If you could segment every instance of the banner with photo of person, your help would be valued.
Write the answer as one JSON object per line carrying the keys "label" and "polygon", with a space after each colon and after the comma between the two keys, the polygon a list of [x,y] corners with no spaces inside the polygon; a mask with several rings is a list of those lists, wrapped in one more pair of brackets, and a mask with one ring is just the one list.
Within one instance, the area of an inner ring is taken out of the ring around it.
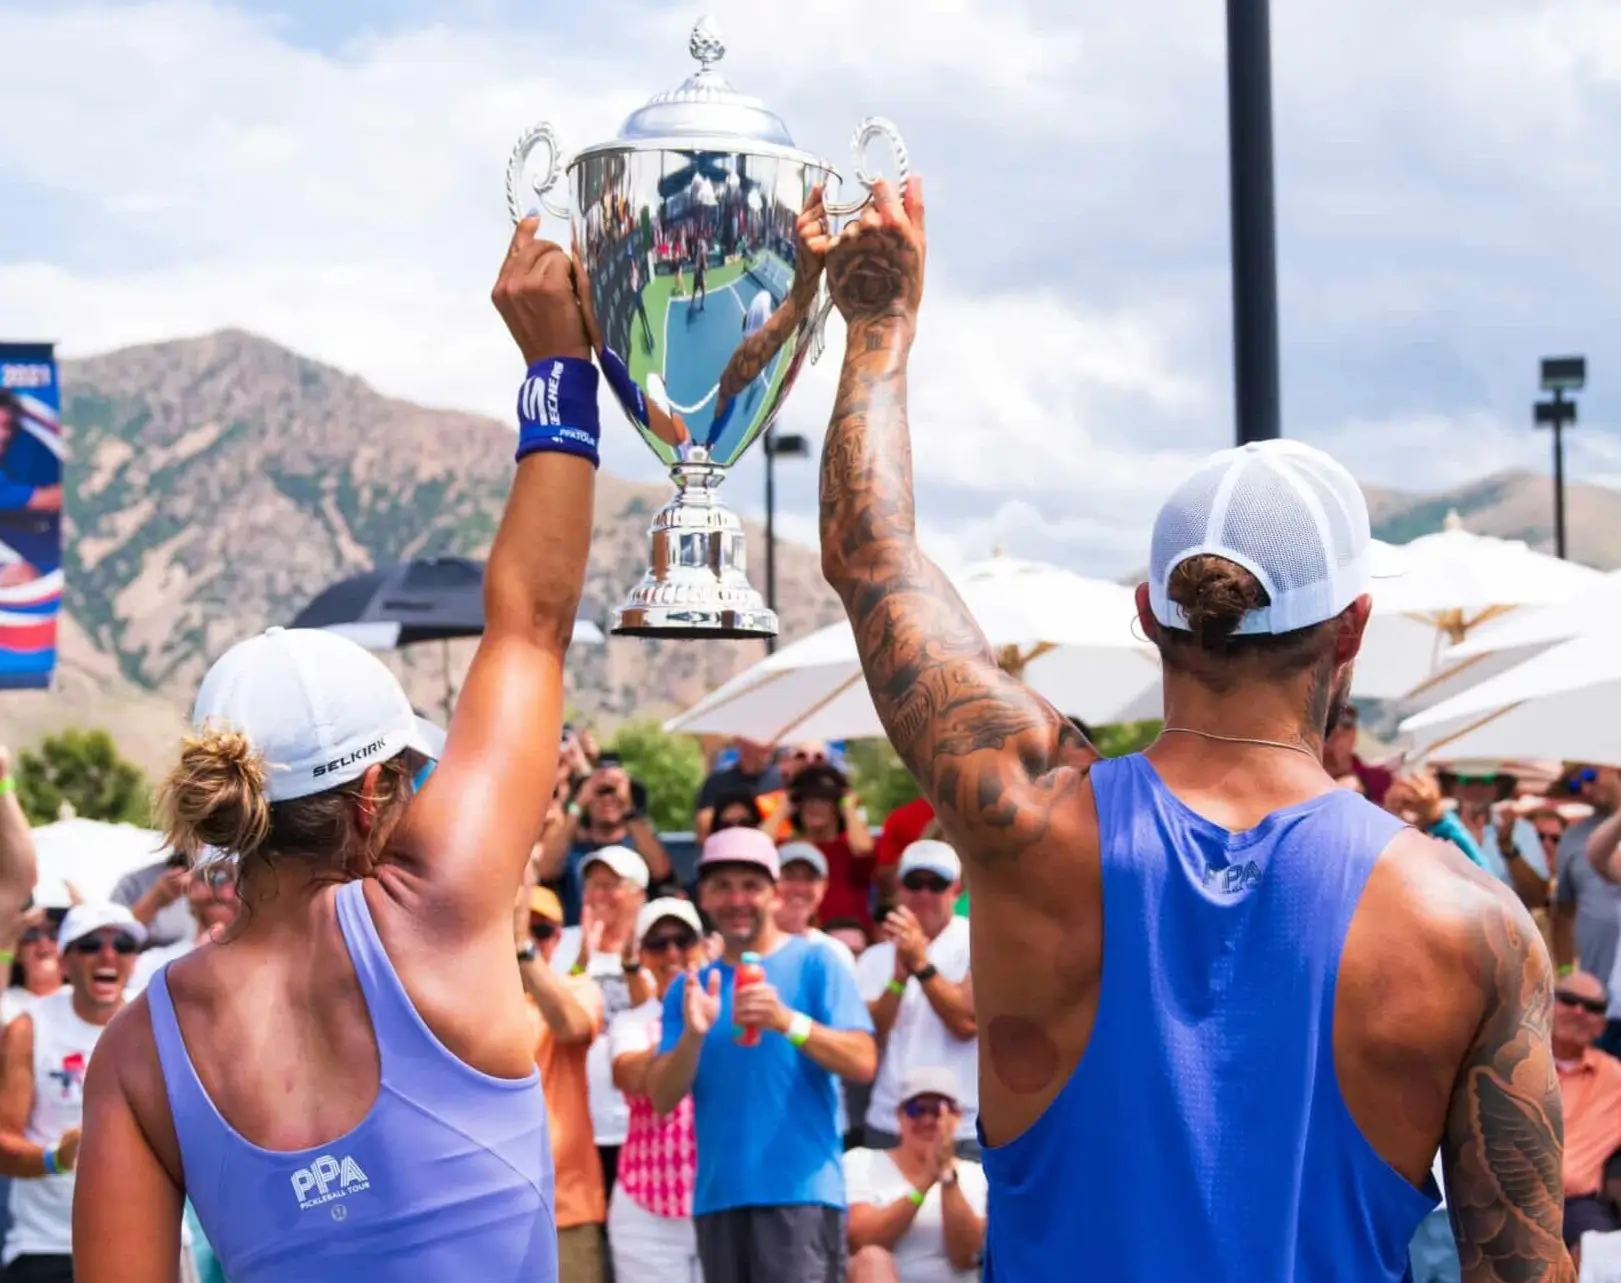
{"label": "banner with photo of person", "polygon": [[59,418],[61,402],[54,347],[50,344],[0,343],[0,689],[49,688],[56,664],[57,624],[62,598],[62,478],[64,450]]}

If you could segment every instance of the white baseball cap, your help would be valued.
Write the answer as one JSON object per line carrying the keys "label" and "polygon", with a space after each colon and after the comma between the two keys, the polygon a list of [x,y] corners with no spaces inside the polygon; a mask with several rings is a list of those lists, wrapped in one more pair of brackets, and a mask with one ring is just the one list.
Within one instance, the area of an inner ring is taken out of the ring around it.
{"label": "white baseball cap", "polygon": [[594,864],[601,864],[644,891],[649,884],[650,872],[646,863],[639,853],[623,845],[609,845],[590,852],[583,857],[579,866],[579,874],[582,881],[588,868]]}
{"label": "white baseball cap", "polygon": [[924,1066],[910,1069],[903,1075],[900,1090],[901,1104],[922,1096],[938,1096],[956,1103],[961,1102],[961,1090],[955,1074],[951,1069],[943,1067]]}
{"label": "white baseball cap", "polygon": [[663,897],[645,904],[638,913],[635,925],[636,938],[640,943],[658,922],[668,919],[677,920],[691,928],[697,937],[702,938],[704,934],[701,919],[694,905],[689,901],[673,897]]}
{"label": "white baseball cap", "polygon": [[1326,453],[1296,441],[1275,439],[1217,451],[1176,489],[1160,509],[1153,527],[1148,581],[1153,615],[1162,627],[1186,630],[1186,612],[1169,598],[1169,577],[1185,559],[1208,554],[1233,562],[1253,574],[1267,593],[1269,605],[1249,611],[1235,630],[1236,635],[1283,634],[1331,620],[1369,589],[1371,580],[1400,572],[1391,547],[1373,540],[1364,493],[1348,471]]}
{"label": "white baseball cap", "polygon": [[960,879],[962,871],[960,858],[954,848],[944,842],[931,839],[921,839],[908,845],[903,852],[899,863],[897,876],[902,879],[910,873],[916,871],[930,872],[954,884]]}
{"label": "white baseball cap", "polygon": [[782,869],[786,869],[790,864],[799,863],[811,865],[819,878],[827,878],[829,874],[826,858],[819,848],[810,842],[802,841],[790,841],[781,846],[778,851],[779,864]]}
{"label": "white baseball cap", "polygon": [[147,931],[126,906],[108,902],[93,902],[72,906],[64,916],[58,931],[57,939],[59,947],[65,950],[78,940],[89,936],[102,929],[113,928],[130,936],[139,945],[147,941]]}
{"label": "white baseball cap", "polygon": [[214,663],[201,684],[192,714],[197,727],[212,724],[241,732],[267,764],[267,796],[273,803],[328,791],[361,776],[371,766],[410,748],[432,759],[435,750],[397,679],[377,657],[345,637],[325,630],[272,628],[234,645]]}

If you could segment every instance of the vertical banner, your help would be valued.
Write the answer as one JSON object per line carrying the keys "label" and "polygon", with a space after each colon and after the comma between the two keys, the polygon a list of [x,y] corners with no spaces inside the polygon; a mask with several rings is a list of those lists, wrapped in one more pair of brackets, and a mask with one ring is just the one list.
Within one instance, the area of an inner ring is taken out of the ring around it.
{"label": "vertical banner", "polygon": [[0,689],[49,688],[56,662],[57,623],[62,597],[62,474],[64,451],[59,416],[61,402],[54,345],[0,343]]}

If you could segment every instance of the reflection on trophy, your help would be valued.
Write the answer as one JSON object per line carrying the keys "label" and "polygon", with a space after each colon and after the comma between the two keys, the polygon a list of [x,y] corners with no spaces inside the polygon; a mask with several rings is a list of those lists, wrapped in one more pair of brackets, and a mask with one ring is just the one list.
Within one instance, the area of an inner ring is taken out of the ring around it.
{"label": "reflection on trophy", "polygon": [[[573,254],[587,326],[606,382],[646,444],[669,469],[678,493],[652,520],[650,568],[616,613],[613,633],[654,637],[768,637],[777,634],[777,618],[747,579],[742,523],[716,499],[718,484],[778,414],[809,351],[814,359],[831,305],[823,298],[820,257],[807,243],[863,207],[868,193],[843,205],[818,193],[836,194],[840,175],[829,163],[797,148],[782,121],[758,100],[737,93],[715,69],[726,51],[708,18],[695,25],[688,48],[701,67],[677,89],[656,96],[628,117],[617,136],[565,159],[553,127],[539,124],[522,135],[507,166],[508,205],[515,222],[538,207],[571,220]],[[907,154],[894,126],[875,117],[861,124],[854,143],[856,176],[864,190],[873,183],[863,158],[875,137],[889,140],[903,181]],[[570,200],[564,206],[551,193],[566,178]],[[531,170],[530,159],[543,149],[544,165]]]}

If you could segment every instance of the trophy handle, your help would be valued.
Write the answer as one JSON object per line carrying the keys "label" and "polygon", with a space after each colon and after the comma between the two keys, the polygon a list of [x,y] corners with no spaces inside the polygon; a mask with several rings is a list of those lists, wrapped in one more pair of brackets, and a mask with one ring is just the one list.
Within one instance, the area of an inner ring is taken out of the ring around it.
{"label": "trophy handle", "polygon": [[521,222],[533,205],[519,199],[523,173],[531,155],[538,145],[545,144],[547,160],[544,171],[533,180],[532,188],[542,207],[555,216],[566,219],[570,217],[570,210],[566,204],[560,206],[548,195],[563,175],[565,168],[564,156],[555,128],[544,122],[527,129],[519,138],[509,158],[506,177],[507,200],[510,215],[515,224]]}
{"label": "trophy handle", "polygon": [[825,285],[819,286],[819,296],[817,302],[817,310],[812,322],[808,340],[809,344],[809,358],[813,365],[819,363],[826,349],[826,328],[828,319],[834,307],[832,296]]}
{"label": "trophy handle", "polygon": [[884,138],[889,144],[897,169],[896,182],[898,186],[904,184],[909,174],[909,157],[905,143],[897,127],[887,119],[880,117],[868,117],[858,126],[852,142],[855,176],[865,189],[860,198],[850,202],[825,201],[824,205],[828,216],[843,217],[856,213],[867,203],[871,187],[879,176],[868,170],[866,163],[866,153],[872,141],[877,138]]}

